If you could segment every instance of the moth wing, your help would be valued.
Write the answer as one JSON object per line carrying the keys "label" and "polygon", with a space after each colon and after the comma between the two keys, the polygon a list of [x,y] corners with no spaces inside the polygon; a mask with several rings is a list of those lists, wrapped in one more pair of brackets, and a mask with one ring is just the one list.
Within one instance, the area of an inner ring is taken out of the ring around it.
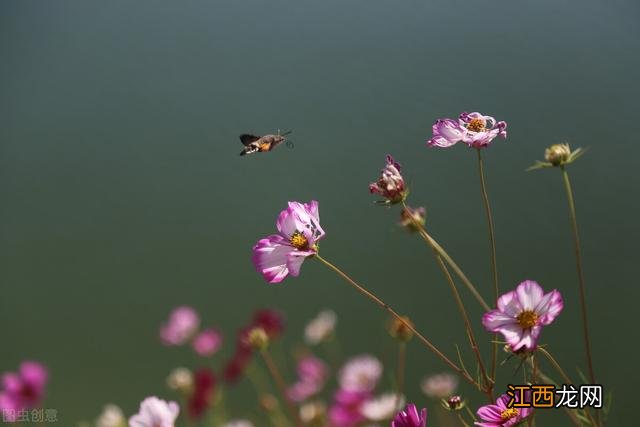
{"label": "moth wing", "polygon": [[260,137],[250,134],[242,134],[241,136],[240,134],[240,139],[243,145],[247,146],[248,145],[260,139]]}

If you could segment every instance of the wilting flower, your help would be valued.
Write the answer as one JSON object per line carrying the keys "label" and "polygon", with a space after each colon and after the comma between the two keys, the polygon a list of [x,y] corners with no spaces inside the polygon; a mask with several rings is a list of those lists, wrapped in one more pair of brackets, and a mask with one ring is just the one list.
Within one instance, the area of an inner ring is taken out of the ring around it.
{"label": "wilting flower", "polygon": [[505,121],[496,121],[493,117],[484,115],[478,112],[468,113],[463,111],[457,121],[450,119],[438,119],[432,127],[433,135],[427,142],[428,146],[446,148],[454,145],[459,142],[463,142],[470,147],[478,148],[487,147],[498,135],[506,139],[507,133],[506,129],[507,125]]}
{"label": "wilting flower", "polygon": [[545,149],[545,162],[538,161],[532,166],[527,169],[528,171],[543,168],[563,166],[572,163],[584,154],[585,150],[581,148],[572,151],[568,143],[561,144],[555,144]]}
{"label": "wilting flower", "polygon": [[341,389],[348,391],[365,392],[369,392],[373,390],[377,384],[383,370],[383,366],[379,360],[372,356],[366,355],[351,358],[341,369],[338,379]]}
{"label": "wilting flower", "polygon": [[313,319],[306,325],[304,334],[306,343],[310,345],[315,345],[327,339],[333,332],[337,321],[337,314],[331,310],[323,310]]}
{"label": "wilting flower", "polygon": [[370,193],[374,193],[382,196],[385,200],[381,203],[392,204],[401,202],[406,198],[407,192],[404,179],[401,174],[401,166],[395,161],[391,155],[386,155],[386,164],[377,181],[369,185]]}
{"label": "wilting flower", "polygon": [[419,413],[415,404],[410,403],[401,411],[396,415],[391,424],[391,427],[426,427],[427,415],[427,409],[423,408]]}
{"label": "wilting flower", "polygon": [[169,375],[167,379],[167,384],[170,389],[181,392],[186,394],[191,392],[193,388],[194,382],[193,374],[189,369],[182,367],[178,367],[173,370]]}
{"label": "wilting flower", "polygon": [[522,349],[529,350],[535,350],[543,326],[550,324],[559,314],[563,308],[563,302],[560,292],[555,290],[545,294],[543,290],[536,281],[526,280],[519,284],[516,289],[501,296],[497,302],[497,309],[484,314],[482,321],[485,328],[491,332],[499,332],[504,335],[506,341],[514,352]]}
{"label": "wilting flower", "polygon": [[318,249],[317,243],[325,234],[320,225],[317,200],[306,204],[289,201],[288,208],[281,212],[276,224],[279,234],[274,234],[260,240],[253,248],[253,256],[252,260],[257,271],[262,274],[266,281],[270,283],[279,283],[290,275],[295,277],[299,275],[301,265],[306,258],[315,255]]}
{"label": "wilting flower", "polygon": [[400,218],[399,225],[411,232],[420,231],[420,226],[424,226],[426,221],[426,211],[424,207],[415,208],[407,207],[403,208],[400,214]]}
{"label": "wilting flower", "polygon": [[188,414],[191,419],[200,419],[211,405],[215,383],[215,378],[213,372],[208,368],[201,368],[194,374],[194,390],[188,401]]}
{"label": "wilting flower", "polygon": [[361,405],[361,412],[364,416],[366,418],[371,421],[381,421],[391,419],[399,408],[404,406],[405,402],[405,397],[396,393],[386,393],[368,400]]}
{"label": "wilting flower", "polygon": [[171,313],[167,322],[161,326],[160,333],[160,338],[165,345],[181,345],[188,341],[195,333],[199,326],[200,320],[196,311],[192,308],[188,306],[181,306],[174,309]]}
{"label": "wilting flower", "polygon": [[0,393],[0,411],[8,421],[12,422],[17,420],[17,413],[22,410],[29,409],[36,407],[40,404],[44,396],[46,384],[48,379],[48,373],[45,367],[39,363],[30,361],[26,361],[21,363],[18,373],[9,372],[2,375]]}
{"label": "wilting flower", "polygon": [[478,409],[477,414],[482,422],[475,422],[475,425],[482,427],[509,427],[517,425],[531,414],[533,410],[531,407],[507,408],[507,404],[510,400],[510,397],[506,394],[504,394],[497,399],[495,404],[485,405]]}
{"label": "wilting flower", "polygon": [[103,410],[99,417],[96,419],[95,426],[98,427],[126,427],[126,419],[122,411],[117,405],[109,404],[104,406]]}
{"label": "wilting flower", "polygon": [[458,385],[458,377],[448,373],[442,373],[430,376],[424,379],[421,384],[422,391],[429,397],[439,399],[447,398],[454,393]]}
{"label": "wilting flower", "polygon": [[210,356],[216,353],[220,348],[222,344],[223,340],[222,333],[218,330],[213,328],[209,328],[202,331],[193,339],[192,344],[193,348],[199,355],[204,356]]}
{"label": "wilting flower", "polygon": [[309,356],[300,360],[297,367],[298,377],[298,381],[291,386],[287,391],[287,395],[289,399],[295,402],[301,402],[320,392],[326,381],[328,373],[328,367],[323,361],[313,356]]}
{"label": "wilting flower", "polygon": [[174,401],[167,402],[156,397],[152,396],[147,398],[141,402],[139,412],[129,419],[129,427],[174,427],[176,419],[179,413],[179,405]]}

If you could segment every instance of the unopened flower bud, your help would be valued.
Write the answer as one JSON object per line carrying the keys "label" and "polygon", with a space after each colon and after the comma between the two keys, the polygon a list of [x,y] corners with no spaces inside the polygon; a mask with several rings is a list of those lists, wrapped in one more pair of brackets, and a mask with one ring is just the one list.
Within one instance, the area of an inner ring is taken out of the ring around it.
{"label": "unopened flower bud", "polygon": [[458,395],[453,395],[455,396],[452,396],[447,399],[442,399],[442,405],[445,409],[453,411],[455,411],[463,409],[465,405],[465,401]]}
{"label": "unopened flower bud", "polygon": [[554,144],[545,150],[545,160],[552,164],[554,166],[559,166],[567,162],[571,154],[571,150],[568,144]]}
{"label": "unopened flower bud", "polygon": [[299,412],[301,421],[306,424],[320,424],[324,417],[326,413],[326,405],[321,401],[312,401],[301,406]]}
{"label": "unopened flower bud", "polygon": [[173,370],[170,374],[167,379],[167,384],[170,389],[186,394],[189,394],[193,388],[193,376],[192,372],[188,368],[180,367]]}
{"label": "unopened flower bud", "polygon": [[278,407],[279,406],[278,401],[272,394],[265,394],[260,397],[259,402],[262,409],[267,412],[271,412],[275,411]]}
{"label": "unopened flower bud", "polygon": [[247,339],[250,346],[255,350],[261,351],[267,348],[269,343],[269,339],[267,334],[263,328],[254,328],[249,331]]}
{"label": "unopened flower bud", "polygon": [[392,337],[404,342],[408,341],[412,338],[413,334],[412,330],[413,324],[407,316],[402,316],[402,320],[395,318],[391,320],[389,328],[389,332]]}

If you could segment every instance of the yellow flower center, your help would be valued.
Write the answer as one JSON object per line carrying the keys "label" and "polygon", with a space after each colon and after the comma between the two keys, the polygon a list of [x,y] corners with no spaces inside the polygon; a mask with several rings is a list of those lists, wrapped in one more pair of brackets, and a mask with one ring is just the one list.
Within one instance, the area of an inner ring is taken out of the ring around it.
{"label": "yellow flower center", "polygon": [[485,124],[483,120],[477,118],[473,118],[467,125],[467,129],[471,131],[478,132],[483,131],[487,128],[485,128]]}
{"label": "yellow flower center", "polygon": [[525,310],[517,316],[517,320],[520,326],[524,328],[531,328],[537,324],[538,316],[534,311],[529,310]]}
{"label": "yellow flower center", "polygon": [[297,231],[291,236],[290,241],[291,245],[300,250],[305,249],[308,247],[308,241],[306,237],[301,233]]}
{"label": "yellow flower center", "polygon": [[501,414],[501,418],[506,421],[507,420],[511,419],[518,416],[519,414],[519,410],[515,408],[509,408],[504,410]]}

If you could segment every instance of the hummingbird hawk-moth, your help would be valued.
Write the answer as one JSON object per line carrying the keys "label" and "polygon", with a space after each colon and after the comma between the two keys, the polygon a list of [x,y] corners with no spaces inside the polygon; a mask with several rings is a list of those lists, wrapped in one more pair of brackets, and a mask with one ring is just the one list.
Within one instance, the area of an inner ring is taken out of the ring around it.
{"label": "hummingbird hawk-moth", "polygon": [[239,153],[242,156],[259,152],[267,152],[272,150],[280,144],[286,141],[287,146],[291,147],[292,145],[291,141],[287,141],[286,136],[290,134],[293,131],[288,131],[280,134],[279,130],[276,135],[270,134],[261,136],[257,136],[250,134],[244,134],[240,135],[240,139],[245,148]]}

